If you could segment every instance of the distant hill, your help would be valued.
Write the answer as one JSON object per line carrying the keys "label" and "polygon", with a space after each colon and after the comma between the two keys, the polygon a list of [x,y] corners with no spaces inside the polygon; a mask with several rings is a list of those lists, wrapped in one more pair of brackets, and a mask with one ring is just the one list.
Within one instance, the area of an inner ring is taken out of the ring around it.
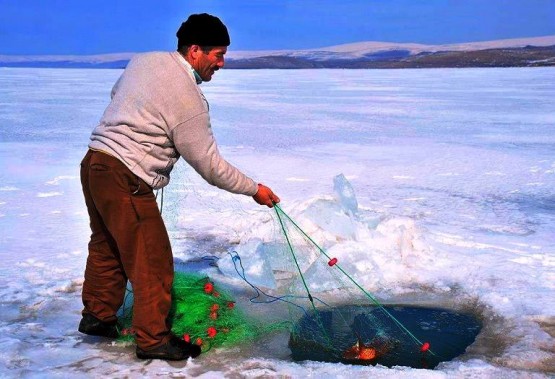
{"label": "distant hill", "polygon": [[125,68],[130,59],[135,53],[118,53],[114,54],[93,55],[85,56],[46,55],[28,56],[0,55],[0,67],[33,67],[56,68]]}
{"label": "distant hill", "polygon": [[[252,51],[236,51],[230,50],[226,56],[226,68],[239,69],[263,69],[268,68],[281,69],[326,68],[422,68],[445,67],[522,67],[555,66],[555,36],[551,36],[439,45],[428,45],[409,43],[363,42],[340,45],[316,49],[296,50]],[[115,54],[84,56],[20,56],[0,55],[0,67],[42,67],[65,68],[124,68],[134,53],[119,53]]]}

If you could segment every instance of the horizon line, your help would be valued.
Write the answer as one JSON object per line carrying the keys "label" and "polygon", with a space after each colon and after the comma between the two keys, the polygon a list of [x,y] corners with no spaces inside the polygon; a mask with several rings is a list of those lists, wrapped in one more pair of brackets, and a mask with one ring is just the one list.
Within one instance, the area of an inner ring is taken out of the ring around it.
{"label": "horizon line", "polygon": [[[319,47],[313,48],[289,49],[265,49],[243,50],[237,50],[231,49],[229,53],[239,53],[272,52],[305,51],[312,51],[322,49],[336,48],[336,47],[352,45],[363,44],[403,45],[409,45],[428,46],[432,47],[437,46],[454,46],[472,44],[484,44],[492,42],[500,42],[522,40],[530,40],[546,38],[550,37],[555,38],[555,34],[549,34],[540,36],[507,38],[478,41],[470,41],[454,43],[446,43],[434,44],[414,42],[396,42],[369,40],[357,41]],[[142,51],[128,51],[112,52],[89,54],[6,54],[0,53],[0,57],[84,57],[128,55],[151,51],[167,51],[165,50],[146,50]],[[547,47],[552,45],[543,45]]]}

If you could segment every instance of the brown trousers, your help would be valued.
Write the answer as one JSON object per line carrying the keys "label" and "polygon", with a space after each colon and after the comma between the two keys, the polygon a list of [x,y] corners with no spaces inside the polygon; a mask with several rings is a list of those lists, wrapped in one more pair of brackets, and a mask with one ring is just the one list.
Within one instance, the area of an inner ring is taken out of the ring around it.
{"label": "brown trousers", "polygon": [[171,304],[171,290],[173,279],[173,258],[169,238],[152,190],[145,182],[134,174],[119,160],[105,153],[89,150],[81,163],[81,181],[86,204],[90,218],[91,236],[88,247],[89,253],[86,266],[82,296],[84,307],[83,313],[88,313],[105,322],[112,322],[116,320],[116,313],[123,303],[127,280],[131,282],[134,298],[132,325],[135,331],[137,345],[143,349],[151,349],[163,344],[169,339],[170,327],[168,320]]}

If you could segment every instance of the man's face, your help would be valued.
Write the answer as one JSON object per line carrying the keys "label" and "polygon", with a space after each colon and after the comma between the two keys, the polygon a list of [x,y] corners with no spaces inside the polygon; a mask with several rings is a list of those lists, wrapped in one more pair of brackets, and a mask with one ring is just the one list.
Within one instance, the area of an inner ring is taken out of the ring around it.
{"label": "man's face", "polygon": [[210,81],[214,72],[225,66],[224,65],[224,56],[227,51],[227,46],[214,46],[207,54],[199,47],[195,54],[195,59],[193,65],[193,67],[203,80],[207,82]]}

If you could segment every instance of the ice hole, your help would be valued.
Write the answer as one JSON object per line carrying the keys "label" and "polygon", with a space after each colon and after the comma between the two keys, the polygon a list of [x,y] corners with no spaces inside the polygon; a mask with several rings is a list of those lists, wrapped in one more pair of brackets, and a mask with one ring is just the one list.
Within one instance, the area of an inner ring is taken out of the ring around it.
{"label": "ice hole", "polygon": [[[298,361],[309,360],[364,365],[403,366],[432,369],[442,362],[451,360],[463,354],[468,346],[472,344],[481,329],[481,322],[471,314],[459,313],[448,309],[401,305],[368,306],[349,305],[306,313],[296,324],[290,336],[289,343],[293,360]],[[429,350],[423,352],[423,345],[429,343]]]}

